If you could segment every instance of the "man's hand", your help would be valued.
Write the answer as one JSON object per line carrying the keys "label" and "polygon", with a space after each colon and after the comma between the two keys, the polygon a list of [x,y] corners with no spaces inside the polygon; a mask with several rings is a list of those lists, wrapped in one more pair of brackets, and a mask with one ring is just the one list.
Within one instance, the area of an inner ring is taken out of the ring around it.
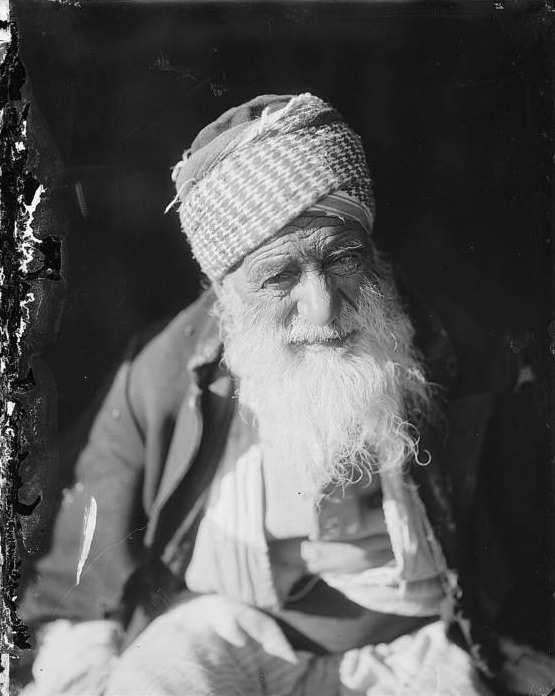
{"label": "man's hand", "polygon": [[22,696],[98,696],[102,695],[110,673],[118,657],[122,634],[121,627],[114,621],[92,621],[74,624],[66,620],[59,620],[47,625],[42,632],[39,650],[32,669],[34,681],[23,690]]}
{"label": "man's hand", "polygon": [[506,659],[503,669],[499,676],[499,685],[515,694],[524,694],[528,696],[547,696],[555,691],[555,657],[540,652],[530,647],[518,644],[503,637],[500,641],[500,648]]}

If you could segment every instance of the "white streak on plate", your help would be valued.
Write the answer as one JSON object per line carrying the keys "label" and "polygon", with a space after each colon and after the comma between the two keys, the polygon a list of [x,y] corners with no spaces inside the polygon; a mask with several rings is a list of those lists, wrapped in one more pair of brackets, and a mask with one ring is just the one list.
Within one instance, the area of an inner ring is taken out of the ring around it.
{"label": "white streak on plate", "polygon": [[79,560],[77,568],[76,579],[76,584],[78,585],[80,581],[83,568],[89,554],[96,525],[97,511],[97,505],[95,497],[91,495],[91,500],[90,505],[85,509],[84,520],[83,533]]}

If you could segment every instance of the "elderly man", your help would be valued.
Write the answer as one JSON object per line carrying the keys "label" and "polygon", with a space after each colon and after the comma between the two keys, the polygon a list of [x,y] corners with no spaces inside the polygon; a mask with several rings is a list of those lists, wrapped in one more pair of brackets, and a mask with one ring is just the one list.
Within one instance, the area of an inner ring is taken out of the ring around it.
{"label": "elderly man", "polygon": [[453,351],[437,318],[409,295],[402,298],[371,240],[375,209],[370,179],[360,140],[332,107],[308,93],[297,97],[267,95],[230,110],[201,132],[174,171],[181,223],[211,289],[145,345],[137,345],[118,373],[79,462],[77,483],[64,499],[51,553],[39,563],[40,582],[32,587],[22,609],[23,618],[44,624],[28,694],[185,695],[342,695],[431,694],[468,696],[494,693],[499,686],[514,692],[545,694],[555,683],[553,663],[532,649],[498,637],[493,629],[501,601],[477,575],[457,572],[462,555],[449,496],[449,471],[465,468],[465,491],[454,488],[453,504],[463,517],[480,450],[464,445],[460,422],[482,426],[488,418],[479,400],[458,411],[458,424],[449,423],[444,411],[453,375]]}

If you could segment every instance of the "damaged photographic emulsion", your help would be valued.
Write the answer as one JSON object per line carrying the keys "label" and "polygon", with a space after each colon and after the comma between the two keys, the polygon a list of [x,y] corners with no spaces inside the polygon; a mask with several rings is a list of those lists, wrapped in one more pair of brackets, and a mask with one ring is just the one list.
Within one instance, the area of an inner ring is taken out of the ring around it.
{"label": "damaged photographic emulsion", "polygon": [[555,693],[555,546],[553,402],[555,341],[553,223],[553,104],[555,11],[548,0],[225,2],[192,0],[0,0],[0,428],[0,696],[208,696],[238,694],[297,696],[481,696]]}

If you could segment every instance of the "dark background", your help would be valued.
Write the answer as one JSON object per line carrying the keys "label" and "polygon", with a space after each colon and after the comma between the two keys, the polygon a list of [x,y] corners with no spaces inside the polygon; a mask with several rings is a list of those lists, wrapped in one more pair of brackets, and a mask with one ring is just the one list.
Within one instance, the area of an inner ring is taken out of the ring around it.
{"label": "dark background", "polygon": [[[72,468],[95,407],[95,398],[133,334],[177,312],[200,293],[200,275],[180,232],[176,213],[162,214],[173,193],[169,170],[200,129],[226,109],[258,94],[313,92],[334,104],[364,140],[377,198],[376,242],[443,315],[446,326],[466,352],[483,357],[486,366],[498,352],[513,353],[532,364],[540,386],[539,419],[548,436],[551,422],[549,344],[555,337],[552,309],[552,92],[553,24],[543,3],[324,3],[256,4],[85,2],[80,6],[27,0],[14,3],[31,102],[30,135],[35,144],[34,171],[48,189],[40,235],[60,236],[62,244],[62,279],[41,284],[35,334],[29,350],[36,376],[48,395],[49,446],[61,455],[43,483],[43,510],[54,509],[60,488],[70,482]],[[549,513],[549,452],[538,470],[522,472],[525,489],[528,476],[540,507]],[[24,523],[28,550],[41,550],[48,514],[40,524]]]}

